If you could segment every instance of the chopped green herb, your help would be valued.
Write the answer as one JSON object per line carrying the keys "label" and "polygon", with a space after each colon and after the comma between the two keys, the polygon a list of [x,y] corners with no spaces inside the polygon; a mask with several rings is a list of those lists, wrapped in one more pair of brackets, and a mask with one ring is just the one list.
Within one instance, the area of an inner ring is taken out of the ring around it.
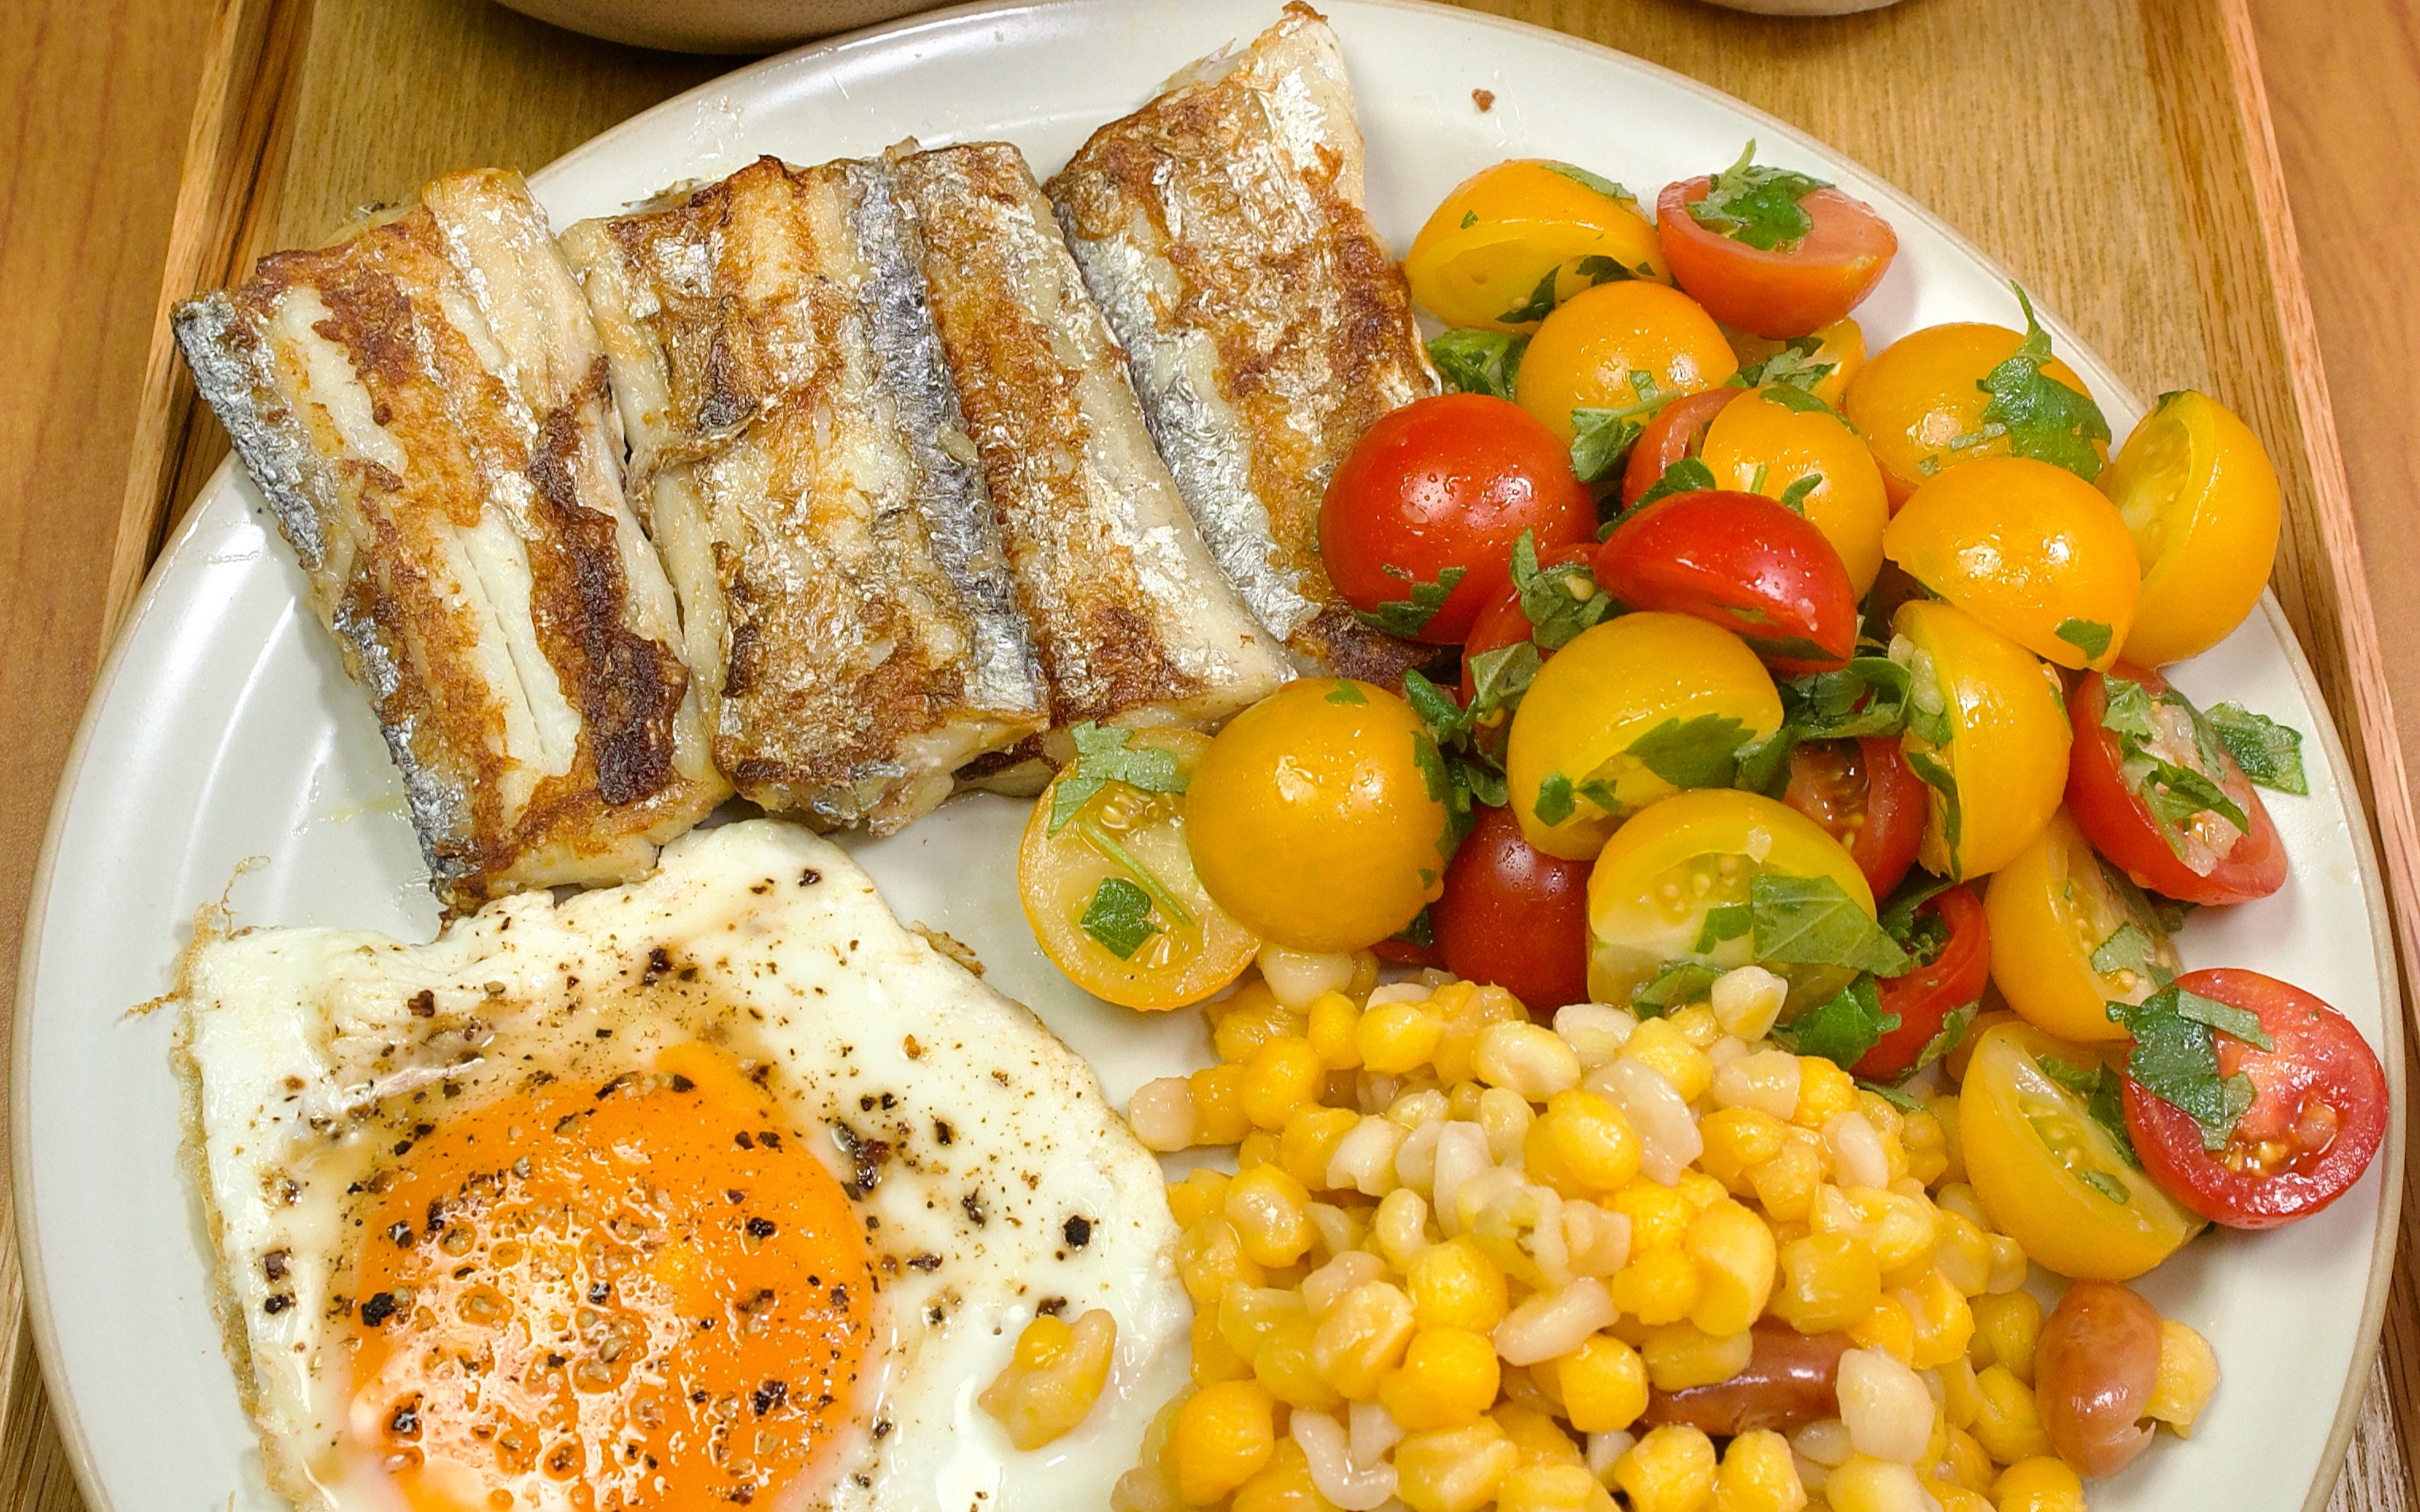
{"label": "chopped green herb", "polygon": [[1475,211],[1466,210],[1458,225],[1458,229],[1467,229],[1476,224],[1479,219]]}
{"label": "chopped green herb", "polygon": [[2052,359],[2052,345],[2022,286],[2012,285],[2026,319],[2026,335],[2015,352],[1977,384],[1992,397],[1982,412],[1983,428],[1977,440],[2006,435],[2014,455],[2061,466],[2090,482],[2104,466],[2094,443],[2110,441],[2111,430],[2097,404],[2087,395],[2044,374],[2043,367]]}
{"label": "chopped green herb", "polygon": [[2181,1016],[2252,1044],[2264,1051],[2274,1051],[2274,1041],[2262,1028],[2258,1016],[2250,1011],[2193,993],[2180,987],[2171,987],[2175,1011]]}
{"label": "chopped green herb", "polygon": [[[2122,1078],[2114,1069],[2098,1062],[2080,1064],[2045,1055],[2036,1061],[2045,1075],[2086,1103],[2086,1113],[2104,1133],[2130,1165],[2140,1166],[2123,1111]],[[2106,1180],[2115,1180],[2102,1172],[2092,1172]],[[2122,1187],[2118,1198],[2123,1200]]]}
{"label": "chopped green herb", "polygon": [[1571,817],[1575,810],[1574,787],[1569,778],[1559,772],[1550,772],[1542,781],[1532,808],[1534,816],[1543,824],[1550,825],[1559,825]]}
{"label": "chopped green herb", "polygon": [[1813,228],[1813,218],[1799,203],[1809,193],[1830,186],[1827,182],[1795,171],[1753,165],[1755,143],[1749,140],[1738,161],[1713,179],[1704,196],[1687,205],[1690,215],[1699,225],[1751,246],[1767,251],[1792,248]]}
{"label": "chopped green herb", "polygon": [[1808,389],[1787,383],[1771,385],[1755,391],[1762,397],[1773,403],[1799,413],[1819,413],[1838,416],[1831,407]]}
{"label": "chopped green herb", "polygon": [[1736,752],[1736,765],[1732,787],[1777,798],[1787,787],[1792,757],[1802,738],[1799,730],[1786,722],[1766,738],[1741,746]]}
{"label": "chopped green herb", "polygon": [[2073,645],[2084,655],[2087,662],[2099,659],[2107,650],[2112,637],[2111,627],[2106,624],[2070,617],[2061,623],[2055,631],[2057,638]]}
{"label": "chopped green herb", "polygon": [[2123,1183],[2109,1173],[2096,1168],[2087,1167],[2076,1173],[2079,1180],[2097,1194],[2110,1200],[2122,1204],[2128,1200],[2128,1193]]}
{"label": "chopped green herb", "polygon": [[1886,657],[1860,656],[1840,670],[1785,681],[1779,686],[1787,722],[1807,738],[1846,738],[1868,735],[1895,735],[1906,727],[1912,677],[1907,668]]}
{"label": "chopped green herb", "polygon": [[1924,1105],[1919,1099],[1901,1088],[1888,1084],[1859,1078],[1854,1084],[1862,1089],[1872,1093],[1904,1113],[1922,1111]]}
{"label": "chopped green herb", "polygon": [[1389,634],[1407,639],[1416,637],[1442,608],[1466,573],[1466,568],[1458,565],[1444,567],[1434,583],[1419,582],[1404,570],[1388,563],[1382,569],[1387,575],[1409,584],[1407,600],[1382,602],[1373,612],[1356,611],[1358,619]]}
{"label": "chopped green herb", "polygon": [[1911,750],[1904,753],[1913,770],[1934,793],[1942,804],[1941,831],[1953,872],[1953,879],[1957,875],[1958,855],[1962,826],[1962,808],[1955,778],[1947,766],[1930,753]]}
{"label": "chopped green herb", "polygon": [[2225,1011],[2229,1006],[2196,997],[2171,984],[2138,1006],[2109,1003],[2108,1017],[2125,1026],[2134,1041],[2128,1061],[2128,1072],[2144,1090],[2192,1116],[2199,1126],[2206,1151],[2223,1150],[2255,1094],[2249,1075],[2242,1072],[2222,1079],[2210,1009]]}
{"label": "chopped green herb", "polygon": [[1746,935],[1750,931],[1752,920],[1752,907],[1745,903],[1714,905],[1707,910],[1700,931],[1692,948],[1696,954],[1707,954],[1723,942]]}
{"label": "chopped green herb", "polygon": [[1945,1015],[1940,1028],[1921,1049],[1912,1070],[1921,1071],[1958,1048],[1966,1037],[1979,1012],[1979,1003],[1970,1003],[1952,1010]]}
{"label": "chopped green herb", "polygon": [[1483,762],[1457,759],[1454,769],[1458,780],[1467,787],[1472,797],[1478,803],[1496,808],[1505,807],[1509,801],[1507,780],[1503,773]]}
{"label": "chopped green herb", "polygon": [[1422,949],[1433,949],[1435,945],[1431,907],[1424,904],[1408,924],[1390,938]]}
{"label": "chopped green herb", "polygon": [[1957,884],[1950,880],[1934,877],[1923,871],[1915,871],[1881,907],[1877,919],[1878,925],[1905,949],[1913,951],[1910,942],[1916,938],[1918,927],[1916,915],[1925,903]]}
{"label": "chopped green herb", "polygon": [[1591,568],[1583,561],[1544,569],[1539,563],[1533,532],[1525,530],[1514,545],[1509,572],[1524,614],[1532,625],[1531,638],[1544,651],[1559,650],[1586,629],[1611,615],[1614,602],[1597,587]]}
{"label": "chopped green herb", "polygon": [[1597,481],[1624,461],[1648,420],[1680,394],[1664,391],[1651,372],[1632,368],[1627,379],[1637,398],[1635,403],[1615,407],[1576,407],[1570,412],[1574,434],[1569,452],[1575,473],[1584,482]]}
{"label": "chopped green herb", "polygon": [[1910,968],[1909,957],[1839,884],[1828,876],[1801,877],[1760,872],[1750,884],[1750,956],[1760,963],[1842,966],[1881,976],[1897,976]]}
{"label": "chopped green herb", "polygon": [[1104,786],[1115,780],[1146,792],[1178,794],[1186,792],[1187,779],[1180,773],[1175,752],[1154,748],[1129,748],[1130,732],[1121,729],[1104,729],[1088,720],[1070,729],[1078,757],[1054,786],[1048,833],[1058,834]]}
{"label": "chopped green herb", "polygon": [[1474,695],[1469,712],[1474,723],[1492,720],[1499,715],[1508,717],[1517,709],[1543,661],[1534,640],[1522,640],[1468,657],[1467,666],[1472,675]]}
{"label": "chopped green herb", "polygon": [[1683,720],[1674,716],[1634,740],[1623,751],[1676,788],[1730,787],[1736,772],[1736,754],[1748,732],[1736,717],[1708,713]]}
{"label": "chopped green herb", "polygon": [[1404,679],[1404,697],[1426,727],[1432,738],[1441,749],[1456,748],[1469,728],[1470,717],[1454,699],[1423,674],[1415,670],[1406,672]]}
{"label": "chopped green herb", "polygon": [[2089,960],[2093,971],[2107,979],[2124,971],[2133,973],[2139,979],[2164,988],[2176,974],[2160,961],[2160,942],[2142,925],[2130,919],[2120,925],[2092,951]]}
{"label": "chopped green herb", "polygon": [[1821,472],[1809,472],[1800,477],[1782,490],[1777,501],[1793,512],[1802,516],[1806,515],[1806,500],[1817,489],[1824,486],[1826,480]]}
{"label": "chopped green herb", "polygon": [[1605,283],[1635,280],[1641,275],[1610,256],[1599,255],[1589,255],[1576,259],[1573,267],[1579,276],[1586,279],[1591,287]]}
{"label": "chopped green herb", "polygon": [[1621,184],[1585,168],[1564,162],[1549,160],[1539,163],[1544,169],[1571,179],[1602,195],[1627,205],[1637,205],[1637,198]]}
{"label": "chopped green herb", "polygon": [[2047,1077],[2068,1090],[2081,1096],[2087,1096],[2098,1084],[2102,1068],[2097,1063],[2088,1064],[2071,1062],[2057,1057],[2045,1055],[2039,1057],[2037,1063]]}
{"label": "chopped green herb", "polygon": [[1530,339],[1528,335],[1467,329],[1447,330],[1428,344],[1429,356],[1442,376],[1459,392],[1484,393],[1510,400],[1512,396],[1519,364]]}
{"label": "chopped green herb", "polygon": [[2215,735],[2252,782],[2273,790],[2306,796],[2309,790],[2302,759],[2300,732],[2229,702],[2208,710],[2207,720]]}
{"label": "chopped green herb", "polygon": [[1810,391],[1838,368],[1836,363],[1811,361],[1823,345],[1821,337],[1809,335],[1791,339],[1771,355],[1741,368],[1730,382],[1744,388],[1786,387]]}
{"label": "chopped green herb", "polygon": [[1148,917],[1152,901],[1143,888],[1128,879],[1113,876],[1103,879],[1079,921],[1080,927],[1106,949],[1121,960],[1130,959],[1147,939],[1161,931]]}
{"label": "chopped green herb", "polygon": [[1847,1069],[1865,1056],[1887,1033],[1900,1026],[1900,1017],[1882,1012],[1874,980],[1870,975],[1861,975],[1833,999],[1772,1030],[1774,1040],[1784,1048],[1802,1056],[1819,1056]]}
{"label": "chopped green herb", "polygon": [[1632,1008],[1642,1017],[1660,1016],[1668,1008],[1704,999],[1714,981],[1723,974],[1721,969],[1699,962],[1683,961],[1667,965],[1655,978],[1633,990]]}
{"label": "chopped green herb", "polygon": [[1561,270],[1557,267],[1548,270],[1524,303],[1497,316],[1499,321],[1508,325],[1542,321],[1557,305],[1557,287]]}
{"label": "chopped green herb", "polygon": [[1683,493],[1714,489],[1719,486],[1710,468],[1699,457],[1685,456],[1669,465],[1656,482],[1644,490],[1626,513],[1635,512],[1661,499]]}
{"label": "chopped green herb", "polygon": [[1341,705],[1367,705],[1367,697],[1353,681],[1341,680],[1326,696],[1326,702]]}

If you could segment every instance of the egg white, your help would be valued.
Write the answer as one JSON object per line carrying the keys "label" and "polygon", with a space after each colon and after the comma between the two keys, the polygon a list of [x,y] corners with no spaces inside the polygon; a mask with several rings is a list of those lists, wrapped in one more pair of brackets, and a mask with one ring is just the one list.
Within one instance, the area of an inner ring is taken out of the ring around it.
{"label": "egg white", "polygon": [[[347,1190],[414,1127],[507,1089],[534,1070],[604,1080],[644,1063],[657,1049],[701,1039],[772,1070],[765,1083],[862,1213],[881,1288],[854,1420],[822,1485],[796,1488],[773,1504],[856,1512],[1000,1512],[1103,1504],[1156,1410],[1185,1380],[1189,1306],[1171,1266],[1174,1235],[1158,1166],[1107,1103],[1090,1069],[1032,1015],[901,925],[847,854],[796,825],[756,820],[699,831],[671,844],[647,880],[556,901],[542,893],[498,901],[426,945],[333,930],[198,930],[175,997],[182,1008],[178,1054],[195,1173],[217,1253],[229,1353],[274,1487],[304,1508],[393,1505],[383,1476],[338,1453],[348,1399],[340,1296],[366,1198]],[[1119,1324],[1111,1381],[1088,1420],[1058,1443],[1023,1454],[975,1403],[1038,1308],[1108,1308]]]}

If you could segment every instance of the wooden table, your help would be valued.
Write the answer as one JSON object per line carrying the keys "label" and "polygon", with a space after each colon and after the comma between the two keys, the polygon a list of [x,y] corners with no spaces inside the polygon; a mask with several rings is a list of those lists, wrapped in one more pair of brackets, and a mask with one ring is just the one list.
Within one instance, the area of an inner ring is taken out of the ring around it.
{"label": "wooden table", "polygon": [[[1757,22],[1675,0],[1474,0],[1479,8],[1589,36],[1686,71],[1807,128],[1933,207],[2069,318],[2139,392],[2201,386],[2245,413],[2276,454],[2294,510],[2276,585],[2310,649],[2356,764],[2379,779],[2375,808],[2412,957],[2412,830],[2402,753],[2420,749],[2420,720],[2398,740],[2390,692],[2420,715],[2420,625],[2400,616],[2382,644],[2365,609],[2370,580],[2407,593],[2420,552],[2395,510],[2420,479],[2407,452],[2420,306],[2380,268],[2419,185],[2420,82],[2407,0],[2335,0],[2323,34],[2285,0],[2059,0],[2055,12],[1993,0],[1925,0],[1840,22]],[[14,941],[48,796],[99,656],[166,525],[225,450],[211,424],[197,422],[154,326],[163,277],[170,295],[225,281],[261,249],[316,239],[358,203],[402,196],[433,171],[473,162],[529,167],[726,65],[592,44],[469,0],[1,0],[15,44],[0,65],[0,120],[12,133],[0,177],[0,295],[19,316],[0,409],[0,719],[22,773],[0,795],[0,935]],[[0,1227],[0,1492],[10,1509],[76,1506],[16,1304],[14,1233]],[[2420,1369],[2408,1244],[2381,1366],[2335,1505],[2372,1512],[2412,1505],[2406,1445],[2420,1418],[2407,1385]],[[2274,63],[2296,207],[2325,270],[2315,326],[2261,85],[2253,8]],[[2349,493],[2326,389],[2332,370],[2343,391],[2360,494]]]}

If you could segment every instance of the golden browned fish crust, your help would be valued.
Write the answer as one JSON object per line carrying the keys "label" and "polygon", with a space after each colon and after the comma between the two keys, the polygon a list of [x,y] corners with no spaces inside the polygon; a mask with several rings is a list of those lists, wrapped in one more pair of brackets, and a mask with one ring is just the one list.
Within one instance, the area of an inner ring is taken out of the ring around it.
{"label": "golden browned fish crust", "polygon": [[1345,610],[1319,559],[1315,520],[1327,480],[1364,430],[1382,414],[1436,390],[1403,278],[1363,208],[1362,146],[1336,39],[1318,12],[1297,2],[1239,57],[1209,60],[1140,111],[1099,130],[1047,187],[1087,282],[1132,359],[1135,382],[1161,449],[1212,550],[1258,615],[1309,666],[1392,683],[1433,652],[1371,628]]}
{"label": "golden browned fish crust", "polygon": [[336,635],[349,672],[368,690],[397,764],[437,892],[456,911],[523,887],[627,880],[651,865],[656,845],[693,825],[728,791],[712,769],[678,644],[672,593],[621,497],[619,428],[608,399],[606,364],[575,288],[517,174],[478,170],[433,181],[417,204],[327,248],[271,255],[242,287],[180,306],[175,329],[203,393],[219,413],[308,574],[313,605]]}

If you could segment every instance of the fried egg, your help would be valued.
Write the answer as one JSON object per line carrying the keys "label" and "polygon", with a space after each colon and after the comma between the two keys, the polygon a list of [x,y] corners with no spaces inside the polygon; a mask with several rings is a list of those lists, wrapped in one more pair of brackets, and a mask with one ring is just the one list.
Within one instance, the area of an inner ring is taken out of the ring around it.
{"label": "fried egg", "polygon": [[[797,826],[759,820],[695,833],[669,846],[651,878],[556,902],[542,893],[501,900],[426,945],[330,930],[198,930],[177,993],[193,1159],[218,1257],[229,1350],[273,1488],[307,1510],[434,1512],[709,1506],[976,1512],[1103,1504],[1157,1407],[1183,1382],[1189,1308],[1171,1264],[1175,1235],[1157,1166],[1106,1103],[1089,1068],[1032,1015],[898,922],[846,853]],[[1036,1314],[1096,1309],[1118,1324],[1109,1381],[1085,1422],[1058,1442],[1023,1453],[976,1403]]]}

